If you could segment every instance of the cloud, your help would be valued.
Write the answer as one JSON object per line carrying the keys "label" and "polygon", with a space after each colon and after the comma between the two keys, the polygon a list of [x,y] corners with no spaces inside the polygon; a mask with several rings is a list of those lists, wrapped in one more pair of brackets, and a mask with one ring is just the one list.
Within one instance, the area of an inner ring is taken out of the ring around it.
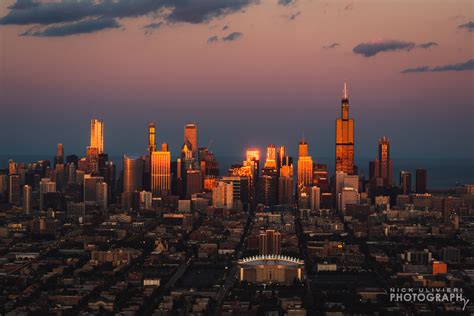
{"label": "cloud", "polygon": [[222,30],[226,30],[230,28],[228,25],[225,25],[222,29]]}
{"label": "cloud", "polygon": [[238,32],[233,32],[228,35],[222,38],[223,41],[226,42],[230,41],[234,41],[242,37],[243,35],[242,33]]}
{"label": "cloud", "polygon": [[345,11],[348,11],[353,9],[354,8],[354,4],[355,3],[351,2],[347,4],[344,8]]}
{"label": "cloud", "polygon": [[458,26],[458,28],[463,29],[465,29],[469,31],[470,32],[474,32],[474,21],[471,21],[469,22]]}
{"label": "cloud", "polygon": [[153,31],[158,29],[162,27],[163,23],[164,22],[156,22],[148,24],[143,27],[145,30],[145,35],[149,35],[153,33]]}
{"label": "cloud", "polygon": [[463,71],[474,70],[474,59],[470,59],[470,60],[461,63],[444,65],[440,66],[432,67],[425,66],[414,68],[408,68],[401,71],[401,73],[413,73],[434,72],[459,71]]}
{"label": "cloud", "polygon": [[219,40],[218,36],[212,36],[208,38],[207,43],[210,43],[208,44],[218,42]]}
{"label": "cloud", "polygon": [[172,23],[206,23],[212,19],[236,12],[250,5],[258,2],[258,0],[148,0],[59,0],[44,2],[35,2],[31,0],[17,0],[10,8],[9,12],[4,16],[0,18],[0,25],[41,25],[45,27],[50,25],[71,22],[79,22],[83,20],[106,18],[123,18],[136,17],[166,12],[165,21]]}
{"label": "cloud", "polygon": [[294,13],[288,17],[290,21],[291,20],[294,20],[302,13],[300,12],[299,11]]}
{"label": "cloud", "polygon": [[23,36],[51,37],[59,37],[80,34],[92,33],[109,28],[120,28],[121,26],[116,19],[112,18],[99,18],[95,19],[89,19],[76,22],[69,23],[65,23],[60,25],[55,25],[47,27],[45,29],[37,31],[27,31],[21,34]]}
{"label": "cloud", "polygon": [[168,18],[171,22],[185,22],[197,24],[207,22],[214,18],[227,15],[238,11],[251,4],[257,2],[253,0],[208,0],[204,1],[200,0],[175,0],[173,1],[169,1],[173,9]]}
{"label": "cloud", "polygon": [[422,43],[417,45],[417,47],[421,48],[428,49],[432,47],[438,46],[438,43],[434,42],[425,42],[427,43]]}
{"label": "cloud", "polygon": [[278,0],[278,4],[284,6],[288,6],[295,3],[296,0]]}
{"label": "cloud", "polygon": [[397,40],[381,40],[383,41],[373,42],[361,43],[353,48],[353,53],[362,55],[365,57],[370,57],[374,56],[379,53],[384,52],[393,51],[404,50],[408,51],[415,48],[416,44],[412,42],[401,41]]}
{"label": "cloud", "polygon": [[330,49],[338,47],[336,46],[340,46],[340,45],[339,43],[332,43],[332,44],[325,46],[322,47],[325,49]]}

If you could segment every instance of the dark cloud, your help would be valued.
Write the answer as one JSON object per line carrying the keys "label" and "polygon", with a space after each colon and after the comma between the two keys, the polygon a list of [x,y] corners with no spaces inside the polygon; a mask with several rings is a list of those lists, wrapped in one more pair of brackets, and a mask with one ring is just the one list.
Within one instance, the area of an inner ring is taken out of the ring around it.
{"label": "dark cloud", "polygon": [[289,20],[294,20],[302,13],[300,12],[297,12],[293,13],[293,14],[289,16]]}
{"label": "dark cloud", "polygon": [[207,43],[214,43],[219,41],[219,40],[218,36],[212,36],[208,38]]}
{"label": "dark cloud", "polygon": [[340,44],[335,42],[336,43],[329,44],[331,45],[323,46],[324,49],[328,49],[337,48],[335,47],[340,46]]}
{"label": "dark cloud", "polygon": [[153,31],[158,29],[162,27],[163,23],[164,22],[156,22],[148,24],[143,27],[145,30],[145,35],[149,35],[153,33]]}
{"label": "dark cloud", "polygon": [[224,16],[238,11],[251,4],[257,2],[253,0],[208,0],[173,0],[175,1],[170,1],[172,9],[172,13],[167,18],[172,22],[204,23],[218,16]]}
{"label": "dark cloud", "polygon": [[384,52],[402,50],[406,50],[408,51],[415,48],[416,44],[412,42],[408,42],[396,40],[386,40],[382,41],[376,42],[361,43],[353,48],[353,53],[362,55],[365,57],[370,57],[374,56],[379,53]]}
{"label": "dark cloud", "polygon": [[93,33],[104,29],[111,28],[118,28],[122,26],[113,18],[98,18],[96,19],[91,19],[83,20],[78,22],[66,23],[60,25],[56,25],[50,26],[42,30],[38,31],[28,31],[21,34],[23,36],[53,37],[57,37],[88,33]]}
{"label": "dark cloud", "polygon": [[238,32],[233,32],[226,36],[221,39],[226,42],[229,41],[234,41],[242,37],[243,35],[242,33]]}
{"label": "dark cloud", "polygon": [[39,4],[32,0],[17,0],[14,4],[8,7],[10,9],[19,9],[19,10],[23,9],[27,9],[38,5]]}
{"label": "dark cloud", "polygon": [[226,30],[230,28],[228,25],[225,25],[222,29],[222,30]]}
{"label": "dark cloud", "polygon": [[[238,11],[253,3],[257,3],[258,0],[149,0],[81,0],[77,1],[65,0],[61,0],[50,2],[34,2],[31,0],[17,0],[11,7],[10,11],[0,19],[0,24],[7,25],[40,25],[54,27],[49,25],[71,22],[76,22],[98,18],[116,18],[137,17],[149,14],[156,14],[164,10],[170,13],[164,18],[169,22],[205,23],[214,18],[227,15]],[[63,26],[62,25],[53,26],[59,28]]]}
{"label": "dark cloud", "polygon": [[467,31],[472,32],[474,31],[474,21],[470,21],[470,22],[460,25],[459,24],[458,28],[469,30]]}
{"label": "dark cloud", "polygon": [[438,46],[438,43],[434,42],[425,42],[427,43],[422,43],[416,46],[418,47],[426,49],[428,49],[432,47]]}
{"label": "dark cloud", "polygon": [[415,68],[408,68],[401,71],[401,73],[412,73],[433,72],[458,71],[463,71],[474,70],[474,59],[471,59],[467,61],[462,63],[452,64],[445,65],[433,67],[424,66]]}
{"label": "dark cloud", "polygon": [[408,68],[401,71],[401,73],[414,73],[425,72],[429,72],[430,70],[431,69],[427,66],[422,66],[420,67],[412,68]]}
{"label": "dark cloud", "polygon": [[278,0],[278,4],[284,6],[288,6],[294,3],[296,1],[294,0]]}

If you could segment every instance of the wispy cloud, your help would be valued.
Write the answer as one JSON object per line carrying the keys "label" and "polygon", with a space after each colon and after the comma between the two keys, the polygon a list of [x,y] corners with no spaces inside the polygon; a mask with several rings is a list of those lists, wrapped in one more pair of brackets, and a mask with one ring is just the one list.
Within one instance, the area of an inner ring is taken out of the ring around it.
{"label": "wispy cloud", "polygon": [[287,18],[290,20],[294,20],[302,13],[299,11],[297,12],[296,12],[292,14]]}
{"label": "wispy cloud", "polygon": [[434,42],[425,42],[427,43],[422,43],[417,45],[417,47],[427,49],[434,47],[439,46],[438,43]]}
{"label": "wispy cloud", "polygon": [[371,57],[383,52],[398,51],[402,50],[409,51],[415,48],[416,44],[412,42],[397,40],[380,40],[382,41],[369,42],[361,43],[353,48],[353,53],[361,55],[365,57]]}
{"label": "wispy cloud", "polygon": [[438,66],[434,67],[424,66],[413,68],[408,68],[401,71],[401,73],[414,73],[435,72],[458,71],[463,71],[474,70],[474,59],[470,59],[470,60],[461,63]]}
{"label": "wispy cloud", "polygon": [[258,0],[208,0],[204,1],[188,0],[95,0],[74,1],[70,0],[59,0],[43,2],[28,0],[18,0],[10,6],[10,11],[4,16],[0,18],[0,25],[42,25],[45,31],[49,29],[61,29],[64,23],[88,21],[96,19],[101,20],[139,17],[151,14],[157,14],[166,10],[165,21],[171,23],[205,23],[215,18],[227,15],[241,10],[250,5],[258,2]]}
{"label": "wispy cloud", "polygon": [[96,19],[88,19],[77,22],[67,23],[62,23],[64,24],[50,26],[38,31],[27,31],[21,34],[23,36],[52,37],[59,37],[80,34],[93,33],[102,30],[110,28],[120,28],[121,26],[116,19],[112,18],[98,18]]}
{"label": "wispy cloud", "polygon": [[471,22],[468,22],[464,24],[459,25],[458,28],[463,29],[465,29],[469,31],[469,32],[473,32],[474,30],[474,21],[469,21]]}
{"label": "wispy cloud", "polygon": [[288,6],[295,3],[296,0],[278,0],[278,4],[284,6]]}
{"label": "wispy cloud", "polygon": [[234,41],[241,38],[243,35],[242,33],[238,32],[233,32],[221,39],[225,42]]}
{"label": "wispy cloud", "polygon": [[348,11],[354,9],[354,2],[352,1],[348,3],[344,8],[345,11]]}
{"label": "wispy cloud", "polygon": [[153,31],[158,29],[162,27],[163,23],[164,22],[156,22],[148,24],[143,27],[145,30],[145,34],[148,35],[149,35],[154,32]]}
{"label": "wispy cloud", "polygon": [[219,40],[218,36],[212,36],[208,38],[207,43],[214,43],[219,41]]}
{"label": "wispy cloud", "polygon": [[325,49],[329,49],[336,48],[336,47],[341,45],[340,44],[335,42],[335,43],[330,44],[322,47]]}
{"label": "wispy cloud", "polygon": [[222,29],[223,31],[228,29],[231,28],[227,25],[225,25]]}

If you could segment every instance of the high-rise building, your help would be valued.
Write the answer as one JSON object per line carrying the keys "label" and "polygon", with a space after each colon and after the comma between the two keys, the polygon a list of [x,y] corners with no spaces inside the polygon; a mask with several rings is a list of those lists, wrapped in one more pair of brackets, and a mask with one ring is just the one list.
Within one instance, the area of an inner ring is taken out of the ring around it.
{"label": "high-rise building", "polygon": [[28,185],[25,185],[23,188],[23,213],[26,214],[30,214],[32,211],[32,186]]}
{"label": "high-rise building", "polygon": [[232,181],[216,181],[212,191],[212,203],[213,207],[218,208],[233,209],[233,195],[234,187]]}
{"label": "high-rise building", "polygon": [[[346,173],[337,171],[335,175],[335,194],[334,196],[337,202],[337,205],[340,210],[340,197],[342,192],[344,188],[349,189],[347,188],[351,188],[357,193],[358,193],[359,185],[359,177],[356,175],[349,175]],[[349,196],[350,193],[345,194]]]}
{"label": "high-rise building", "polygon": [[149,125],[149,133],[148,152],[150,156],[155,150],[156,152],[156,146],[155,135],[156,127],[154,122],[150,122]]}
{"label": "high-rise building", "polygon": [[280,171],[278,181],[278,204],[283,205],[289,205],[293,204],[293,198],[294,194],[293,191],[293,164],[289,162],[289,159],[286,159],[288,164],[284,164],[280,167]]}
{"label": "high-rise building", "polygon": [[298,151],[299,155],[298,160],[298,187],[299,192],[303,188],[307,186],[311,186],[313,183],[313,162],[312,158],[308,153],[308,145],[303,137],[299,144]]}
{"label": "high-rise building", "polygon": [[58,145],[57,143],[57,152],[54,158],[54,167],[58,164],[63,164],[64,162],[64,153],[63,146],[60,142]]}
{"label": "high-rise building", "polygon": [[276,159],[277,159],[276,151],[276,147],[273,145],[269,145],[267,148],[267,155],[266,160],[264,166],[264,168],[272,168],[276,169],[277,167],[277,163]]}
{"label": "high-rise building", "polygon": [[[197,154],[198,148],[198,128],[196,124],[194,123],[186,123],[184,129],[184,141],[185,143],[189,143],[191,145],[191,149],[193,153]],[[195,156],[194,154],[195,158],[198,158]]]}
{"label": "high-rise building", "polygon": [[75,164],[73,163],[69,163],[67,166],[67,183],[69,184],[76,183],[76,169],[77,169]]}
{"label": "high-rise building", "polygon": [[273,230],[267,230],[265,231],[260,233],[259,238],[259,254],[262,255],[277,255],[281,254],[281,233],[277,231]]}
{"label": "high-rise building", "polygon": [[140,194],[140,210],[148,210],[152,209],[153,196],[152,192],[146,191],[141,191]]}
{"label": "high-rise building", "polygon": [[106,210],[108,206],[108,195],[109,197],[108,190],[108,186],[106,182],[97,182],[96,185],[96,200],[97,204],[102,210]]}
{"label": "high-rise building", "polygon": [[90,129],[90,147],[97,148],[97,154],[101,154],[104,153],[104,124],[103,120],[93,119],[91,120]]}
{"label": "high-rise building", "polygon": [[401,171],[400,174],[400,186],[404,195],[408,195],[412,192],[411,177],[411,173],[407,171]]}
{"label": "high-rise building", "polygon": [[170,153],[167,148],[161,148],[165,150],[152,152],[151,161],[151,191],[154,196],[165,196],[170,194],[171,186],[171,157]]}
{"label": "high-rise building", "polygon": [[9,179],[9,189],[8,200],[11,205],[19,206],[20,202],[20,188],[21,178],[19,174],[10,174]]}
{"label": "high-rise building", "polygon": [[390,142],[388,138],[384,136],[379,140],[378,147],[378,156],[375,162],[375,177],[383,179],[384,186],[388,187],[392,186],[392,161],[390,158]]}
{"label": "high-rise building", "polygon": [[196,193],[201,193],[203,190],[203,179],[202,174],[200,170],[195,170],[189,169],[187,170],[186,171],[186,196],[189,197]]}
{"label": "high-rise building", "polygon": [[311,189],[311,197],[310,195],[311,203],[310,201],[311,210],[313,210],[318,211],[320,208],[320,188],[316,186],[313,186]]}
{"label": "high-rise building", "polygon": [[139,156],[127,155],[123,155],[123,193],[129,193],[142,190],[143,158]]}
{"label": "high-rise building", "polygon": [[338,210],[345,214],[346,209],[348,204],[349,205],[358,205],[360,202],[360,195],[357,190],[352,187],[343,187],[341,191],[338,196]]}
{"label": "high-rise building", "polygon": [[[103,177],[93,176],[89,174],[85,174],[83,182],[84,202],[87,205],[98,205],[99,196],[97,188],[97,185],[103,182],[104,181]],[[101,194],[104,192],[100,192]],[[103,197],[102,195],[102,199],[103,201]]]}
{"label": "high-rise building", "polygon": [[40,189],[39,193],[40,195],[40,211],[43,211],[44,207],[44,195],[48,193],[56,192],[57,191],[56,184],[53,180],[52,182],[49,178],[42,178],[39,185]]}
{"label": "high-rise building", "polygon": [[341,117],[336,120],[336,137],[335,141],[336,145],[336,150],[335,154],[336,158],[335,164],[336,166],[336,171],[341,171],[350,174],[354,174],[354,120],[349,118],[349,103],[347,87],[346,83],[344,84],[343,97],[341,107]]}
{"label": "high-rise building", "polygon": [[425,169],[417,169],[416,172],[416,193],[419,194],[423,194],[427,192],[427,170]]}
{"label": "high-rise building", "polygon": [[262,175],[258,179],[258,202],[266,206],[272,206],[277,204],[277,188],[278,182],[277,173],[276,169],[270,168],[262,168]]}

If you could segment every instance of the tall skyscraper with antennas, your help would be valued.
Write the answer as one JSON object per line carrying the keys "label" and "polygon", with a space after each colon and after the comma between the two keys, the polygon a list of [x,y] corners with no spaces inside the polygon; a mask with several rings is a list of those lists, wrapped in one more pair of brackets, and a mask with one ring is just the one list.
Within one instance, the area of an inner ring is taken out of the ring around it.
{"label": "tall skyscraper with antennas", "polygon": [[90,131],[90,147],[95,148],[97,148],[97,154],[103,154],[104,152],[104,137],[103,139],[104,131],[104,124],[103,120],[93,119],[91,120]]}
{"label": "tall skyscraper with antennas", "polygon": [[347,86],[344,82],[343,97],[341,103],[341,117],[336,120],[335,159],[335,166],[336,172],[341,171],[350,174],[354,174],[354,120],[349,117],[349,103]]}

